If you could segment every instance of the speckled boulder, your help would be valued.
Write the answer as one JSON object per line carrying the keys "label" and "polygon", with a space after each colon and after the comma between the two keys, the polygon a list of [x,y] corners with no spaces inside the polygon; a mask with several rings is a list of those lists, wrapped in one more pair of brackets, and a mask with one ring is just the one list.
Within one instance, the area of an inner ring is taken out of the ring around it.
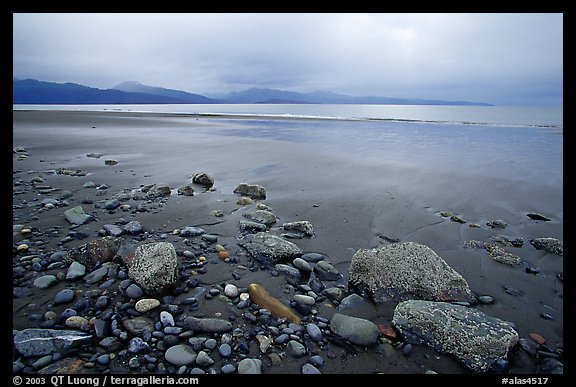
{"label": "speckled boulder", "polygon": [[563,256],[563,241],[555,238],[537,238],[529,241],[533,247],[539,250],[544,250],[550,253],[558,255]]}
{"label": "speckled boulder", "polygon": [[417,300],[400,302],[395,309],[392,323],[398,330],[405,340],[413,344],[425,344],[437,351],[455,356],[462,364],[475,372],[488,372],[494,363],[500,359],[505,359],[510,349],[514,347],[518,341],[519,335],[508,322],[489,316],[475,309],[448,303]]}
{"label": "speckled boulder", "polygon": [[177,261],[175,249],[171,243],[167,242],[156,242],[138,246],[133,257],[129,262],[128,269],[128,274],[130,278],[140,285],[147,294],[152,295],[158,295],[166,292],[174,287],[177,279]]}
{"label": "speckled boulder", "polygon": [[399,300],[416,299],[422,299],[436,301],[460,301],[475,302],[476,300],[465,279],[450,267],[446,262],[427,246],[413,242],[396,243],[369,250],[361,249],[354,254],[351,261],[349,280],[352,287],[367,291],[375,302],[381,302],[391,299]]}

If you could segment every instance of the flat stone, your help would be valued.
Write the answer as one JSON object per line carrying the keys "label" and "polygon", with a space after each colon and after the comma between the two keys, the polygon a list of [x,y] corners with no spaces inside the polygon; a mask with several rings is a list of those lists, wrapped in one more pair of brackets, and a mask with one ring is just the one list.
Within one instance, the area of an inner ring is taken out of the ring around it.
{"label": "flat stone", "polygon": [[262,361],[259,359],[255,359],[247,358],[242,360],[241,360],[238,365],[238,374],[261,374],[262,372]]}
{"label": "flat stone", "polygon": [[45,289],[50,287],[58,283],[58,279],[53,275],[44,275],[39,277],[34,280],[34,286],[35,286],[41,289]]}
{"label": "flat stone", "polygon": [[77,206],[64,211],[64,215],[66,219],[69,223],[78,225],[82,225],[88,222],[94,218],[90,215],[86,214],[81,206]]}
{"label": "flat stone", "polygon": [[535,220],[547,221],[551,221],[551,219],[543,215],[536,213],[528,213],[527,215],[530,219]]}
{"label": "flat stone", "polygon": [[135,336],[142,337],[153,332],[155,329],[154,325],[154,321],[148,318],[144,317],[133,317],[135,318],[128,319],[123,321],[122,324],[126,330],[130,333]]}
{"label": "flat stone", "polygon": [[266,210],[254,210],[252,211],[248,211],[243,214],[244,217],[251,220],[255,222],[261,223],[269,227],[274,224],[277,220],[276,216],[272,213]]}
{"label": "flat stone", "polygon": [[229,321],[221,319],[213,318],[198,318],[190,316],[185,316],[181,321],[183,325],[187,328],[197,332],[215,333],[219,333],[228,332],[232,330],[232,325]]}
{"label": "flat stone", "polygon": [[378,339],[378,328],[375,324],[368,320],[344,315],[343,314],[335,313],[330,321],[330,327],[333,332],[354,344],[362,346],[370,346],[375,345]]}
{"label": "flat stone", "polygon": [[353,255],[350,267],[349,283],[353,287],[359,288],[368,292],[374,301],[383,302],[391,299],[402,300],[414,298],[442,301],[458,301],[475,302],[475,297],[464,278],[450,267],[446,262],[427,246],[413,242],[395,243],[369,250],[359,250]]}
{"label": "flat stone", "polygon": [[177,366],[188,365],[192,364],[197,359],[197,355],[193,348],[187,345],[180,344],[170,347],[165,353],[165,359],[170,363]]}
{"label": "flat stone", "polygon": [[313,225],[308,221],[298,221],[294,222],[285,223],[281,226],[287,231],[298,231],[308,237],[314,237],[315,235],[315,231]]}
{"label": "flat stone", "polygon": [[58,352],[64,354],[68,352],[72,349],[77,348],[85,343],[89,342],[92,336],[80,333],[74,330],[61,330],[45,329],[30,328],[19,331],[13,338],[14,347],[22,356],[27,357],[42,356]]}
{"label": "flat stone", "polygon": [[448,303],[417,300],[399,302],[395,309],[392,323],[401,334],[405,340],[413,344],[419,344],[424,343],[439,352],[453,355],[463,364],[475,372],[487,372],[499,359],[506,359],[509,350],[515,346],[518,341],[518,334],[508,322],[489,316],[475,309]]}
{"label": "flat stone", "polygon": [[307,254],[303,254],[300,258],[301,258],[306,261],[311,263],[315,263],[326,259],[327,258],[325,255],[318,253],[305,253]]}

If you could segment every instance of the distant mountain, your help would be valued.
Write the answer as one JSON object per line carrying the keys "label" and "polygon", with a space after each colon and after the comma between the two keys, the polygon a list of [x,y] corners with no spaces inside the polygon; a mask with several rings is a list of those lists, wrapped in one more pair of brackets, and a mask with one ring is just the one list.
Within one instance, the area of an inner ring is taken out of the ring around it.
{"label": "distant mountain", "polygon": [[[303,93],[271,89],[253,88],[237,92],[231,92],[222,99],[227,103],[244,103],[248,104],[261,103],[296,103],[319,104],[388,104],[415,105],[458,105],[481,106],[490,106],[490,104],[485,103],[462,101],[451,101],[420,99],[374,96],[365,96],[355,97],[331,92],[321,91],[317,91],[309,93]],[[277,102],[279,101],[290,101],[288,102]]]}
{"label": "distant mountain", "polygon": [[111,89],[97,89],[73,83],[57,83],[41,81],[32,79],[21,80],[13,78],[13,104],[206,104],[212,103],[245,104],[373,104],[432,105],[490,106],[490,104],[464,101],[451,101],[371,96],[357,97],[325,91],[317,91],[309,93],[303,93],[273,89],[253,88],[236,92],[231,92],[218,99],[214,99],[184,91],[144,85],[134,81],[124,82]]}
{"label": "distant mountain", "polygon": [[[21,80],[13,79],[13,104],[179,104],[202,103],[217,103],[217,101],[208,99],[204,97],[194,99],[199,102],[191,102],[193,97],[180,98],[172,96],[139,92],[130,92],[113,89],[101,89],[93,88],[73,83],[57,83],[40,81],[32,79]],[[193,94],[183,93],[193,96]]]}
{"label": "distant mountain", "polygon": [[202,95],[190,93],[183,91],[158,87],[148,86],[135,81],[126,81],[112,88],[114,90],[118,90],[133,93],[141,93],[172,98],[179,100],[186,101],[182,103],[196,104],[203,103],[220,103],[220,101],[206,97]]}

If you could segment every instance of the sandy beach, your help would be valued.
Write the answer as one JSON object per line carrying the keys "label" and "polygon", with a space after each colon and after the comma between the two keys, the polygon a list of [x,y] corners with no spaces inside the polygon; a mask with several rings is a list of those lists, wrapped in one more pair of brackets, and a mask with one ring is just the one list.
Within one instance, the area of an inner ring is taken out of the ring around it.
{"label": "sandy beach", "polygon": [[[540,238],[563,240],[563,188],[537,176],[519,177],[523,158],[508,168],[497,158],[487,157],[476,164],[463,160],[461,169],[453,168],[460,161],[457,153],[451,156],[449,145],[440,150],[442,162],[418,166],[418,149],[414,150],[414,160],[378,158],[377,148],[365,157],[352,144],[348,153],[336,146],[291,140],[288,135],[298,130],[298,120],[289,122],[286,140],[253,135],[256,125],[247,119],[140,113],[13,111],[13,329],[20,331],[31,328],[67,329],[63,313],[90,292],[92,304],[76,314],[88,320],[120,321],[143,316],[158,324],[160,311],[172,311],[178,327],[183,328],[180,316],[226,319],[232,324],[231,337],[232,357],[222,356],[218,347],[225,341],[220,333],[191,334],[216,341],[218,346],[198,347],[214,361],[185,367],[219,373],[227,363],[237,368],[242,359],[261,359],[263,374],[302,373],[303,364],[311,364],[324,374],[357,373],[423,374],[429,370],[441,374],[473,373],[454,357],[423,344],[407,346],[404,337],[391,338],[381,332],[391,328],[397,300],[358,302],[342,313],[373,322],[380,329],[377,344],[366,346],[352,344],[331,332],[329,323],[342,304],[320,293],[312,307],[302,307],[304,322],[319,325],[325,337],[317,342],[286,322],[274,326],[275,317],[261,318],[260,307],[238,308],[240,298],[223,296],[227,284],[232,284],[243,294],[251,283],[258,283],[287,306],[297,293],[305,295],[315,272],[305,273],[300,280],[291,279],[269,267],[264,269],[242,245],[247,239],[238,226],[247,212],[266,207],[277,219],[266,231],[279,236],[291,232],[281,228],[284,223],[307,221],[314,225],[314,237],[290,235],[285,240],[293,242],[304,253],[320,253],[341,275],[338,279],[322,281],[327,288],[340,288],[347,296],[354,293],[348,283],[351,260],[356,251],[412,241],[429,247],[465,280],[475,297],[490,296],[494,302],[477,302],[468,307],[513,324],[520,340],[508,354],[506,365],[489,371],[522,374],[559,372],[563,366],[563,255],[536,248],[530,241]],[[161,305],[150,312],[129,314],[137,300],[125,296],[121,278],[113,277],[88,285],[83,278],[65,280],[70,262],[51,257],[58,251],[66,252],[107,235],[103,225],[123,225],[134,220],[140,223],[144,232],[121,237],[141,242],[171,242],[176,250],[179,267],[178,291],[157,298]],[[33,374],[67,359],[81,360],[73,371],[79,373],[175,373],[182,368],[166,360],[163,348],[188,343],[191,337],[159,333],[146,338],[151,349],[141,352],[128,350],[133,335],[118,339],[119,346],[104,348],[99,342],[114,335],[113,328],[98,336],[93,325],[79,330],[92,337],[84,346],[38,364],[34,363],[46,355],[25,356],[13,349],[14,371]],[[169,185],[171,194],[158,199],[120,201],[129,207],[104,208],[117,195],[161,183]],[[242,183],[260,185],[266,189],[266,197],[241,206],[233,190]],[[492,259],[486,247],[470,248],[469,241],[489,242],[522,260],[513,267]],[[64,211],[80,205],[94,220],[75,226],[65,219]],[[173,231],[197,226],[217,240],[179,236]],[[211,189],[192,182],[193,175],[205,172],[215,180]],[[54,304],[56,294],[65,288],[75,291],[74,301]],[[34,285],[35,279],[54,274],[58,281],[44,289]],[[273,343],[262,353],[257,335],[269,337]],[[194,190],[194,196],[178,195],[178,188],[189,183]],[[274,342],[285,328],[294,344]],[[227,261],[220,258],[215,245],[221,245],[232,259]],[[64,168],[84,171],[81,176],[55,172]],[[100,309],[94,305],[101,296],[107,296],[108,304]],[[189,252],[197,253],[189,267],[182,269]],[[541,214],[549,220],[533,219],[526,214]],[[59,200],[56,205],[41,204],[47,198]],[[410,149],[400,149],[398,155],[411,155]],[[181,301],[194,297],[192,306]],[[534,337],[545,339],[537,344]]]}

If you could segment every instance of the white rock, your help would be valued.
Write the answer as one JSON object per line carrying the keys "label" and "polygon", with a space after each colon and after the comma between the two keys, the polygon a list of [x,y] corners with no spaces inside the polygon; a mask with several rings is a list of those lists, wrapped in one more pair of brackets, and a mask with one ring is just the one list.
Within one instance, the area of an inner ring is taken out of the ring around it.
{"label": "white rock", "polygon": [[234,297],[238,296],[239,292],[238,288],[235,285],[231,284],[227,284],[225,287],[224,293],[227,297],[232,298],[236,298]]}

